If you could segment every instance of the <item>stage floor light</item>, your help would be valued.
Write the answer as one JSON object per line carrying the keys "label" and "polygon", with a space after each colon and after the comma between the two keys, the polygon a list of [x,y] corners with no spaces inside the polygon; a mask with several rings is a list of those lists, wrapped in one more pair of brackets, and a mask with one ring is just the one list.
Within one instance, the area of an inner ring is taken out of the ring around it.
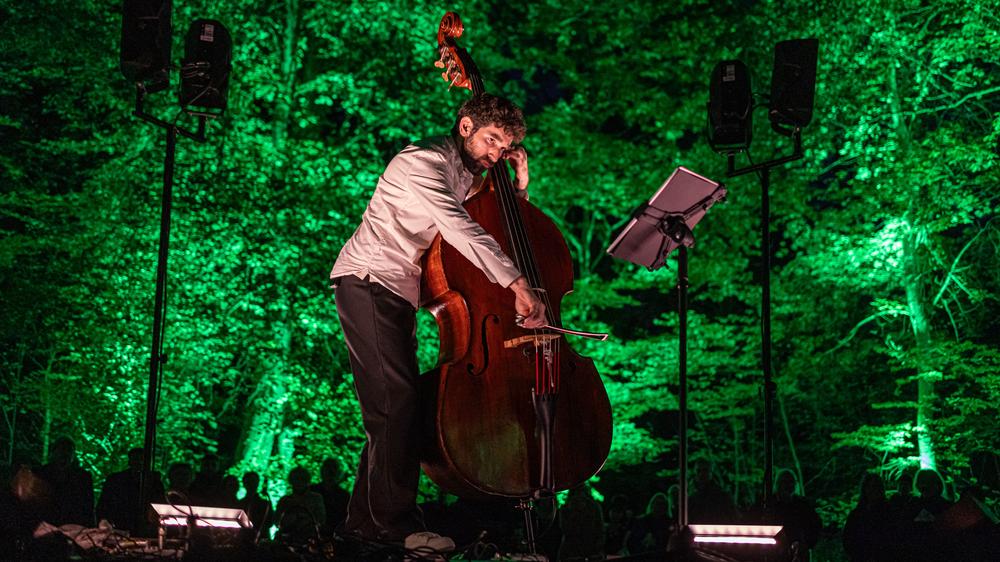
{"label": "stage floor light", "polygon": [[236,528],[248,528],[252,527],[246,512],[240,509],[198,506],[159,504],[151,504],[158,516],[161,526],[190,526],[192,519],[196,526],[203,527]]}
{"label": "stage floor light", "polygon": [[723,544],[741,544],[778,545],[777,535],[782,531],[782,526],[766,525],[746,525],[690,524],[689,528],[694,543]]}

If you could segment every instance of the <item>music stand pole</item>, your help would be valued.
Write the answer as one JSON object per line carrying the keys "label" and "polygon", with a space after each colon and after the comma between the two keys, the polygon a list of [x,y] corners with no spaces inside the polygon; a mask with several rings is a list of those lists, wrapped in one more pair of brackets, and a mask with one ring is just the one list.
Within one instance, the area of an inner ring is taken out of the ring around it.
{"label": "music stand pole", "polygon": [[688,278],[688,264],[687,245],[682,244],[679,249],[678,258],[678,280],[677,284],[678,296],[679,336],[679,472],[678,530],[682,531],[687,527],[688,521],[687,437],[687,419],[688,415],[687,398],[687,300]]}
{"label": "music stand pole", "polygon": [[687,225],[683,216],[669,216],[664,218],[661,227],[662,234],[678,244],[678,276],[677,280],[678,302],[678,346],[678,403],[679,416],[678,425],[678,463],[679,467],[678,510],[678,531],[683,532],[688,523],[688,502],[687,451],[688,447],[687,430],[688,407],[687,402],[687,290],[689,285],[688,274],[688,247],[694,244],[693,232]]}
{"label": "music stand pole", "polygon": [[678,485],[678,532],[682,533],[688,523],[688,502],[687,451],[688,447],[687,430],[688,407],[687,402],[687,290],[689,285],[688,274],[688,247],[694,244],[693,231],[687,226],[684,215],[669,215],[660,220],[660,233],[678,245],[678,275],[677,280],[678,302],[678,365],[678,409],[679,413],[678,426]]}
{"label": "music stand pole", "polygon": [[[687,225],[685,214],[664,216],[661,220],[659,229],[662,235],[677,245],[678,251],[678,276],[677,280],[678,302],[678,415],[678,493],[677,530],[678,536],[683,536],[688,524],[688,501],[687,454],[688,450],[687,423],[688,414],[687,395],[687,291],[689,282],[688,277],[688,247],[695,245],[692,229]],[[697,207],[711,205],[701,202]]]}

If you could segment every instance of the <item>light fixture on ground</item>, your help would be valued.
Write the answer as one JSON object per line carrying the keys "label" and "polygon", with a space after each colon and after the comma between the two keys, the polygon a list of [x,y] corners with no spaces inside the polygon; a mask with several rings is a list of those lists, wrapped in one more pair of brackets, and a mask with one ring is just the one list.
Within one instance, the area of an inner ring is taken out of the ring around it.
{"label": "light fixture on ground", "polygon": [[[214,532],[214,537],[218,539],[220,533],[235,539],[243,529],[252,529],[252,525],[245,511],[240,509],[199,506],[161,504],[155,503],[150,505],[156,513],[158,518],[158,529],[159,545],[161,549],[165,548],[167,540],[174,538],[181,539],[186,546],[196,531],[201,530]],[[176,536],[172,536],[172,531],[176,531]]]}
{"label": "light fixture on ground", "polygon": [[689,524],[689,528],[693,542],[697,544],[732,544],[765,545],[775,546],[779,543],[777,537],[782,530],[782,526],[756,525]]}

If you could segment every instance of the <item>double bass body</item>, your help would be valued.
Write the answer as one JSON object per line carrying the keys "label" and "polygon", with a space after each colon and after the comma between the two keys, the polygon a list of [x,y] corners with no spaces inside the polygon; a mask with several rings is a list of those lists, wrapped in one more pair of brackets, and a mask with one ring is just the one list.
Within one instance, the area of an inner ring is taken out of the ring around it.
{"label": "double bass body", "polygon": [[[571,488],[597,473],[610,451],[612,429],[610,402],[592,360],[574,353],[562,335],[541,330],[524,330],[514,322],[512,293],[487,279],[479,270],[439,237],[425,254],[424,295],[438,323],[441,342],[439,365],[423,377],[427,394],[429,430],[423,469],[442,489],[462,497],[503,496],[521,498]],[[535,266],[548,299],[550,324],[559,326],[559,302],[572,288],[572,261],[566,244],[556,225],[532,204],[514,197],[535,261]],[[498,241],[507,255],[514,255],[497,191],[489,186],[465,202],[468,213]],[[540,393],[552,406],[550,454],[545,454],[544,433],[537,405]],[[558,377],[539,380],[539,371],[546,363]],[[542,471],[543,457],[549,462],[550,470]]]}

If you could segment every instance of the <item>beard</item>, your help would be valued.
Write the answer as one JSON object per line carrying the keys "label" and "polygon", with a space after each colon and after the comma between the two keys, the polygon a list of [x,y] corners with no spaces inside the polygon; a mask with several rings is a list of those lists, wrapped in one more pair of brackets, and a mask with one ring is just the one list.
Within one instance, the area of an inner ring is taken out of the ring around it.
{"label": "beard", "polygon": [[461,159],[465,168],[474,175],[479,175],[488,168],[479,160],[474,157],[467,146],[468,138],[458,135],[456,138],[456,144],[458,147]]}

